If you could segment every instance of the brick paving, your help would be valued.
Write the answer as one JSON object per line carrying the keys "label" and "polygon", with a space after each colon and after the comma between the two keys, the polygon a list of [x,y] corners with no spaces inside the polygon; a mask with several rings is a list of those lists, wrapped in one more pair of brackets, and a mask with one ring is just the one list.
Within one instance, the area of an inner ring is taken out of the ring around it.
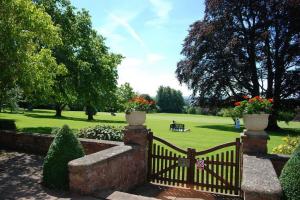
{"label": "brick paving", "polygon": [[167,200],[242,200],[242,198],[233,196],[216,194],[215,193],[211,193],[199,191],[184,188],[174,187],[168,187],[160,185],[150,183],[143,186],[137,188],[129,192],[137,195],[141,195],[149,197],[153,197],[158,199]]}
{"label": "brick paving", "polygon": [[91,197],[87,197],[73,196],[65,192],[53,191],[43,187],[41,184],[42,166],[43,160],[43,156],[15,152],[1,151],[0,149],[0,199],[3,200],[29,200],[33,199],[42,200],[55,200],[59,199],[66,200],[71,199],[75,200],[79,199],[86,200],[97,200]]}

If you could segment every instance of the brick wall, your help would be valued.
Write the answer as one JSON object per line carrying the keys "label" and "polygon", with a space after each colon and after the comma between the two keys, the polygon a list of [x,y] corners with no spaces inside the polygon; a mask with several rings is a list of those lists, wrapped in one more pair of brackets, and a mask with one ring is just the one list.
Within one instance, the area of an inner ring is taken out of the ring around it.
{"label": "brick wall", "polygon": [[125,146],[116,146],[72,161],[69,164],[70,191],[81,194],[95,194],[100,193],[104,191],[111,191],[115,190],[122,191],[127,191],[135,186],[140,184],[144,182],[144,177],[146,173],[140,171],[146,163],[139,158],[139,154],[138,147],[123,145]]}
{"label": "brick wall", "polygon": [[70,190],[72,192],[88,195],[102,193],[106,191],[111,191],[115,190],[122,191],[127,191],[138,185],[145,183],[147,179],[147,158],[148,142],[147,138],[148,130],[143,126],[128,126],[124,131],[124,141],[125,145],[112,147],[107,149],[69,162],[69,168]]}
{"label": "brick wall", "polygon": [[269,154],[268,157],[271,161],[278,177],[279,177],[284,166],[287,161],[289,160],[290,156],[290,155],[273,154]]}
{"label": "brick wall", "polygon": [[[48,152],[49,147],[54,139],[53,135],[42,134],[32,133],[26,133],[11,131],[0,130],[0,148],[25,152],[37,154],[44,155]],[[83,146],[84,150],[87,155],[112,147],[119,145],[125,145],[121,142],[117,142],[101,140],[85,139],[80,138],[79,140]]]}

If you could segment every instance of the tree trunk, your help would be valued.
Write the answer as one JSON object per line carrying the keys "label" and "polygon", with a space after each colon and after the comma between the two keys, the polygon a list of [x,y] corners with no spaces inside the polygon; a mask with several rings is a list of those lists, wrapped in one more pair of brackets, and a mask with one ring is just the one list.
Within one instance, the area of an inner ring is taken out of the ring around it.
{"label": "tree trunk", "polygon": [[269,42],[269,37],[267,37],[265,44],[266,42],[266,48],[267,60],[266,64],[267,72],[267,86],[266,97],[269,98],[273,98],[273,90],[274,74],[272,69],[273,65],[272,67],[271,55]]}
{"label": "tree trunk", "polygon": [[269,115],[269,120],[267,130],[272,131],[280,130],[281,128],[278,126],[277,121],[278,110],[280,105],[280,101],[278,97],[277,99],[276,96],[273,100],[274,104],[273,103],[273,108],[272,108],[273,110],[270,116]]}
{"label": "tree trunk", "polygon": [[88,114],[88,120],[90,121],[95,120],[93,118],[93,114]]}
{"label": "tree trunk", "polygon": [[55,116],[58,117],[62,117],[62,111],[64,107],[64,105],[58,104],[56,104],[55,108],[56,112]]}
{"label": "tree trunk", "polygon": [[271,131],[277,131],[281,129],[278,125],[277,122],[277,118],[275,114],[271,114],[269,117],[269,119],[268,126],[266,130]]}

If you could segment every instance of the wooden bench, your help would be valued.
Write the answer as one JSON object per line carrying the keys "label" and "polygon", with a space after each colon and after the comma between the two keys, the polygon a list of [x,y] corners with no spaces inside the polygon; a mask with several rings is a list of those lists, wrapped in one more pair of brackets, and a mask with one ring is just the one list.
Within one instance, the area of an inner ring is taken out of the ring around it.
{"label": "wooden bench", "polygon": [[171,125],[170,123],[170,130],[174,131],[183,132],[185,131],[185,125],[183,124],[179,124],[175,123],[177,124],[172,123]]}

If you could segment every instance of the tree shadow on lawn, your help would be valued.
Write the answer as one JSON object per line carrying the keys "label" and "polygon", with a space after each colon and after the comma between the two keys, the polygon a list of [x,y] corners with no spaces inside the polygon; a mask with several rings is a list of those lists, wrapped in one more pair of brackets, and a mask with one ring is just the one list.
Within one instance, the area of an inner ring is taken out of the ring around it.
{"label": "tree shadow on lawn", "polygon": [[95,119],[91,121],[88,121],[87,119],[71,117],[67,117],[63,116],[61,117],[57,117],[53,115],[47,115],[31,114],[24,114],[24,116],[35,118],[39,118],[41,119],[45,118],[50,119],[67,120],[76,121],[88,122],[97,123],[118,123],[123,124],[127,123],[123,120],[103,120]]}
{"label": "tree shadow on lawn", "polygon": [[27,110],[24,112],[29,113],[50,113],[55,114],[55,111],[53,110],[33,110],[31,111]]}
{"label": "tree shadow on lawn", "polygon": [[236,129],[233,124],[231,125],[208,125],[194,126],[197,128],[204,128],[217,130],[225,132],[232,132],[241,133],[243,129],[242,125],[240,129]]}
{"label": "tree shadow on lawn", "polygon": [[287,135],[292,136],[300,136],[300,129],[298,128],[284,128],[278,131],[267,131],[269,135],[274,136],[289,136]]}
{"label": "tree shadow on lawn", "polygon": [[[243,127],[242,125],[240,129],[235,129],[234,125],[204,125],[200,126],[195,126],[198,128],[206,128],[211,129],[228,132],[234,132],[239,133],[243,132]],[[286,135],[295,136],[300,136],[300,129],[298,128],[284,128],[278,131],[267,131],[267,133],[271,136],[288,136]]]}

